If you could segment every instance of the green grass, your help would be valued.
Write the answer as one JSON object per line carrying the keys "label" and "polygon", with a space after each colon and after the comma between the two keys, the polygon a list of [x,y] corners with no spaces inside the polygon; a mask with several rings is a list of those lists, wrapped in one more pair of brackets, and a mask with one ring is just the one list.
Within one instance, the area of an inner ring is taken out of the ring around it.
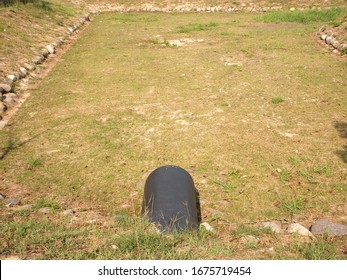
{"label": "green grass", "polygon": [[271,101],[272,101],[273,104],[276,104],[281,103],[285,101],[284,97],[280,96],[277,96],[273,97]]}
{"label": "green grass", "polygon": [[[301,251],[294,245],[289,251],[279,251],[279,255],[267,253],[269,248],[286,244],[287,236],[275,235],[259,230],[257,225],[266,220],[304,220],[307,224],[315,218],[330,216],[337,219],[344,215],[341,205],[346,204],[345,163],[338,153],[345,145],[343,137],[335,123],[345,121],[339,113],[346,102],[345,64],[315,46],[310,36],[316,27],[315,23],[289,25],[285,24],[268,25],[254,21],[254,15],[246,14],[226,14],[165,14],[155,13],[111,14],[95,15],[93,21],[43,81],[30,91],[31,95],[6,127],[0,131],[0,154],[1,192],[33,206],[28,210],[20,210],[22,206],[7,208],[3,205],[0,211],[4,241],[0,241],[2,256],[16,255],[22,258],[155,259],[244,259],[303,258]],[[160,236],[141,217],[143,190],[138,183],[148,171],[165,164],[175,164],[189,170],[199,191],[202,216],[215,230],[215,235],[204,232]],[[191,39],[193,43],[174,48],[153,41],[158,35],[166,40]],[[195,28],[197,24],[219,23],[202,30],[177,34],[178,27]],[[255,235],[260,243],[244,246],[240,240],[242,235]],[[285,96],[285,101],[276,106],[270,102],[275,96]],[[226,65],[226,61],[240,63],[242,71]],[[36,210],[45,207],[57,209],[43,215]],[[338,249],[334,258],[343,258],[341,243],[337,242]],[[74,216],[62,214],[64,209],[74,209]],[[18,247],[12,240],[21,240]],[[160,246],[166,249],[158,253]]]}
{"label": "green grass", "polygon": [[338,256],[338,249],[336,245],[331,239],[325,238],[319,238],[309,243],[299,243],[296,248],[302,256],[304,259],[313,260],[333,260],[337,258]]}
{"label": "green grass", "polygon": [[336,8],[327,9],[321,10],[315,10],[293,11],[274,11],[266,13],[265,14],[256,16],[255,19],[259,21],[270,22],[288,22],[303,23],[305,24],[315,22],[327,22],[334,21],[343,15],[347,14],[347,7],[338,7]]}
{"label": "green grass", "polygon": [[217,27],[218,25],[218,23],[214,22],[210,22],[206,23],[191,23],[187,25],[183,26],[179,26],[178,29],[177,33],[188,33],[196,31],[201,31],[208,30],[214,27]]}

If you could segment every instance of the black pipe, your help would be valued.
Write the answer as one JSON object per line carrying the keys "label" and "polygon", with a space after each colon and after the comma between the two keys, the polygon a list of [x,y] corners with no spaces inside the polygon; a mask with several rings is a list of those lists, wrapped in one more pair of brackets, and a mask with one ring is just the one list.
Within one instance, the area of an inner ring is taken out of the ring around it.
{"label": "black pipe", "polygon": [[142,212],[145,213],[151,222],[156,224],[162,232],[183,231],[189,231],[198,229],[200,212],[199,209],[199,202],[197,201],[198,193],[194,186],[193,179],[187,171],[177,166],[162,166],[152,172],[147,179],[145,185]]}

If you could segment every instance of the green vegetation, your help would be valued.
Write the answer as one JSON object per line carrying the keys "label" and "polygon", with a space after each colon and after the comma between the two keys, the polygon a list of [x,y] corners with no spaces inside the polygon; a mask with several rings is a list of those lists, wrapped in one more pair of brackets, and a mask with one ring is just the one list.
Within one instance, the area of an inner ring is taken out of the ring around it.
{"label": "green vegetation", "polygon": [[270,22],[288,22],[305,23],[305,24],[313,22],[328,22],[333,21],[346,14],[347,12],[347,7],[338,7],[334,8],[321,10],[315,10],[293,11],[274,11],[266,13],[265,14],[256,16],[255,19],[259,21]]}
{"label": "green vegetation", "polygon": [[[345,123],[340,107],[346,103],[346,64],[317,48],[310,37],[317,23],[297,24],[265,24],[254,20],[253,14],[231,14],[173,14],[147,13],[115,14],[107,13],[98,15],[47,76],[36,86],[30,89],[30,97],[0,133],[0,157],[1,193],[21,200],[22,205],[9,208],[1,204],[0,257],[15,256],[26,259],[282,259],[346,258],[343,250],[346,239],[336,238],[333,243],[337,250],[328,246],[329,242],[304,244],[294,236],[270,233],[268,229],[258,229],[261,222],[271,220],[304,220],[307,225],[317,217],[342,217],[347,195],[345,163],[341,154],[345,141],[341,128],[333,125],[338,121]],[[194,233],[162,235],[141,217],[143,190],[139,185],[144,175],[158,166],[174,164],[189,170],[199,191],[202,220],[215,228],[213,234],[204,230]],[[164,42],[183,39],[185,45],[171,48]],[[285,95],[285,102],[273,106],[271,99]],[[244,242],[244,235],[256,236],[255,241]],[[189,29],[189,33],[178,33],[179,26]],[[40,214],[39,209],[47,207],[53,210]],[[69,209],[75,210],[71,215],[62,212]],[[239,65],[237,71],[227,63]]]}
{"label": "green vegetation", "polygon": [[273,97],[271,101],[272,101],[273,104],[277,104],[285,101],[284,97],[280,96],[276,96],[274,97]]}
{"label": "green vegetation", "polygon": [[211,28],[219,26],[218,25],[218,23],[214,22],[211,22],[207,23],[191,23],[185,26],[179,26],[178,31],[176,32],[181,33],[188,33],[196,31],[202,31],[207,30]]}

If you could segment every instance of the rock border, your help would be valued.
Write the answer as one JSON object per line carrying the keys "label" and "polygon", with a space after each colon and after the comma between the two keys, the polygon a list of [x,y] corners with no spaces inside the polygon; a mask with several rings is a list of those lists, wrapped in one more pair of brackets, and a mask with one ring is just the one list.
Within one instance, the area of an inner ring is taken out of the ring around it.
{"label": "rock border", "polygon": [[66,41],[84,25],[89,21],[91,21],[91,14],[89,13],[80,18],[80,20],[74,25],[67,27],[66,35],[58,38],[53,42],[49,44],[42,48],[40,52],[29,61],[21,65],[17,70],[10,74],[3,80],[0,83],[0,130],[4,127],[7,121],[3,120],[6,112],[15,105],[19,97],[16,91],[16,87],[18,82],[23,79],[31,76],[31,73],[35,71],[38,65],[42,64],[50,57],[55,54],[57,49],[63,45]]}
{"label": "rock border", "polygon": [[333,52],[337,54],[341,54],[343,52],[347,50],[347,43],[341,42],[338,41],[334,36],[334,34],[325,33],[326,31],[326,27],[324,26],[322,27],[321,27],[317,33],[317,36],[327,45],[333,47]]}

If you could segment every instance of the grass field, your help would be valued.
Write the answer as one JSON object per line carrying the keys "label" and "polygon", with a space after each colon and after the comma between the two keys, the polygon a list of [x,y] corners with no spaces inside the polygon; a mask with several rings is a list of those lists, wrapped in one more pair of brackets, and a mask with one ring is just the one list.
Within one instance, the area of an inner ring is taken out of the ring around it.
{"label": "grass field", "polygon": [[[346,210],[347,179],[346,170],[346,80],[347,62],[322,49],[315,41],[314,34],[322,22],[291,22],[267,23],[251,14],[152,14],[148,13],[118,14],[96,15],[92,23],[45,79],[31,91],[31,95],[8,125],[0,133],[0,169],[1,191],[33,207],[27,208],[1,206],[0,255],[23,258],[54,259],[109,258],[134,259],[346,259],[346,238],[319,238],[310,242],[297,236],[274,234],[256,227],[260,222],[270,220],[286,222],[297,221],[308,227],[316,218],[326,218],[343,223],[347,223]],[[154,168],[167,164],[179,165],[190,172],[200,193],[202,219],[215,227],[215,234],[202,231],[190,234],[160,235],[140,217],[143,190],[139,183]],[[243,241],[243,235],[254,235],[260,242]],[[61,214],[65,209],[74,209],[74,216]],[[50,208],[50,213],[40,213],[43,207]]]}

